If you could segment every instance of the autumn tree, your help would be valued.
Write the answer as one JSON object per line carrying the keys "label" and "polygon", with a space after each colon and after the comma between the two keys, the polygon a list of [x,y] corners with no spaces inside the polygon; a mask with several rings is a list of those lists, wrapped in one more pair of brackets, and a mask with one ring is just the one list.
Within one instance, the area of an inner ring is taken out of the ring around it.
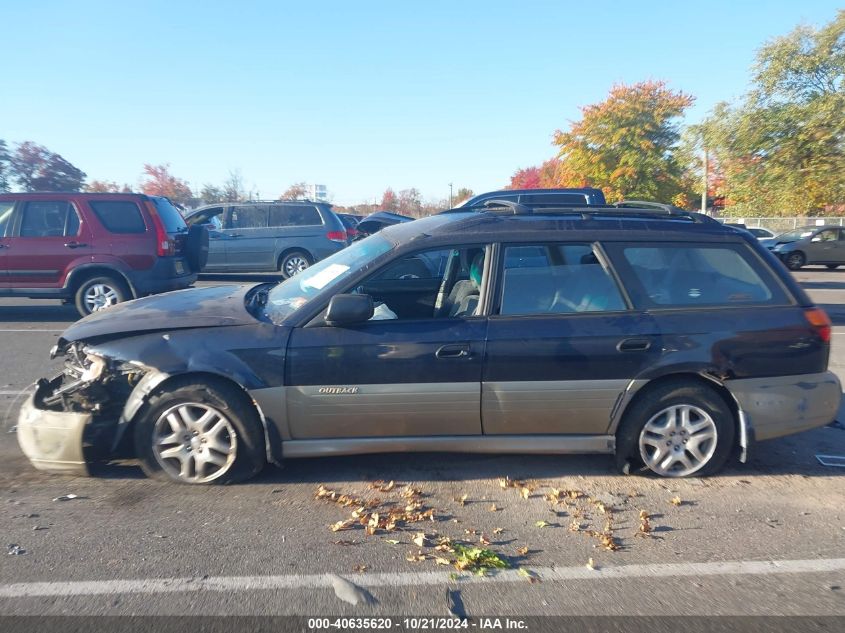
{"label": "autumn tree", "polygon": [[299,182],[291,185],[279,198],[283,200],[297,200],[305,198],[308,190],[308,185],[304,182]]}
{"label": "autumn tree", "polygon": [[163,196],[168,198],[172,201],[184,205],[193,197],[191,189],[186,181],[175,176],[170,173],[170,164],[157,165],[145,164],[141,184],[141,189],[143,193],[150,195]]}
{"label": "autumn tree", "polygon": [[8,151],[8,148],[4,140],[0,139],[0,192],[8,192],[11,186],[9,168],[10,164],[9,162],[11,157]]}
{"label": "autumn tree", "polygon": [[461,202],[470,198],[474,195],[473,190],[465,187],[460,187],[457,191],[452,200],[452,205],[455,206]]}
{"label": "autumn tree", "polygon": [[399,191],[397,198],[396,212],[400,214],[415,217],[420,217],[423,207],[420,191],[415,188],[411,188]]}
{"label": "autumn tree", "polygon": [[724,172],[726,194],[734,211],[743,215],[761,215],[819,213],[830,212],[845,202],[845,55],[845,10],[840,10],[834,20],[818,29],[801,25],[787,35],[773,39],[759,50],[752,78],[752,88],[737,105],[719,104],[701,127],[702,141],[713,154]]}
{"label": "autumn tree", "polygon": [[384,210],[392,210],[398,208],[398,198],[396,194],[392,188],[388,187],[383,193],[381,201],[380,208]]}
{"label": "autumn tree", "polygon": [[518,169],[512,176],[507,189],[533,189],[540,188],[540,166],[534,166],[532,167]]}
{"label": "autumn tree", "polygon": [[92,193],[131,193],[132,189],[128,184],[120,185],[117,182],[104,180],[94,180],[85,185],[83,190]]}
{"label": "autumn tree", "polygon": [[568,131],[556,131],[553,143],[558,146],[560,163],[556,166],[555,185],[563,187],[600,187],[611,202],[633,197],[667,202],[682,191],[682,168],[675,155],[679,137],[679,119],[694,100],[685,93],[670,90],[662,81],[647,81],[628,86],[623,84],[614,86],[605,101],[582,108],[582,119],[572,124]]}
{"label": "autumn tree", "polygon": [[20,187],[26,192],[39,191],[79,191],[83,185],[86,174],[59,155],[38,144],[28,141],[18,145],[15,151],[10,157],[11,172]]}

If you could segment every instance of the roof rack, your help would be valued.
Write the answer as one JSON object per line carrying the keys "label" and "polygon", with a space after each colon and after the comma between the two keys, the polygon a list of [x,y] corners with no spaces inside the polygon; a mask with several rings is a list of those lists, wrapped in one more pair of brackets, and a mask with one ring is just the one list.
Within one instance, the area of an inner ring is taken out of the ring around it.
{"label": "roof rack", "polygon": [[508,200],[492,199],[484,202],[482,207],[458,208],[444,212],[451,213],[473,211],[510,215],[580,215],[584,220],[596,216],[615,216],[657,218],[669,216],[673,219],[682,219],[698,223],[719,223],[714,219],[696,212],[691,212],[672,205],[654,202],[626,200],[613,205],[562,206],[558,207],[542,206],[534,207]]}

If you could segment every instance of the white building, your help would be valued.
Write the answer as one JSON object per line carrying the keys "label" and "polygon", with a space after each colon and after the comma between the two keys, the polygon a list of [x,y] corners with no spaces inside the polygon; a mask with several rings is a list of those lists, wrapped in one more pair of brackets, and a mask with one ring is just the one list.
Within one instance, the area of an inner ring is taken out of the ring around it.
{"label": "white building", "polygon": [[306,198],[317,201],[327,201],[328,199],[327,189],[325,185],[319,184],[311,184],[306,186]]}

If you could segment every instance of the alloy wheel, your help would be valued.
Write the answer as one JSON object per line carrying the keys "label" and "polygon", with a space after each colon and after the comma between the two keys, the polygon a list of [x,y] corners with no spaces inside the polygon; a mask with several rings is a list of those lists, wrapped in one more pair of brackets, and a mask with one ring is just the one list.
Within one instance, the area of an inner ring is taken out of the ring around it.
{"label": "alloy wheel", "polygon": [[237,436],[233,425],[222,412],[208,404],[191,402],[177,404],[163,412],[155,422],[152,439],[154,456],[160,465],[171,477],[190,483],[207,483],[221,476],[231,468],[237,454]]}
{"label": "alloy wheel", "polygon": [[658,475],[670,477],[684,477],[696,472],[705,466],[712,457],[716,449],[718,437],[716,425],[709,413],[696,406],[683,404],[670,406],[658,412],[648,420],[640,434],[639,441],[640,454],[646,466]]}
{"label": "alloy wheel", "polygon": [[308,261],[303,256],[295,255],[286,259],[284,266],[284,272],[288,278],[305,270],[309,265]]}
{"label": "alloy wheel", "polygon": [[92,285],[84,291],[84,303],[89,312],[96,312],[115,305],[121,301],[117,289],[106,284],[99,283]]}

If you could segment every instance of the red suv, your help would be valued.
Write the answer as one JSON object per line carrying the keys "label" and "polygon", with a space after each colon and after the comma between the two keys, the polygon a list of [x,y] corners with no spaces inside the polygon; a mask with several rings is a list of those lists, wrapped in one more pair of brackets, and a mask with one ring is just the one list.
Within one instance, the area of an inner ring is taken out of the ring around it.
{"label": "red suv", "polygon": [[139,194],[25,193],[21,194],[0,194],[0,297],[58,298],[74,303],[82,316],[123,301],[154,293],[185,288],[193,284],[207,257],[209,235],[204,227],[188,228],[180,213],[166,198]]}

